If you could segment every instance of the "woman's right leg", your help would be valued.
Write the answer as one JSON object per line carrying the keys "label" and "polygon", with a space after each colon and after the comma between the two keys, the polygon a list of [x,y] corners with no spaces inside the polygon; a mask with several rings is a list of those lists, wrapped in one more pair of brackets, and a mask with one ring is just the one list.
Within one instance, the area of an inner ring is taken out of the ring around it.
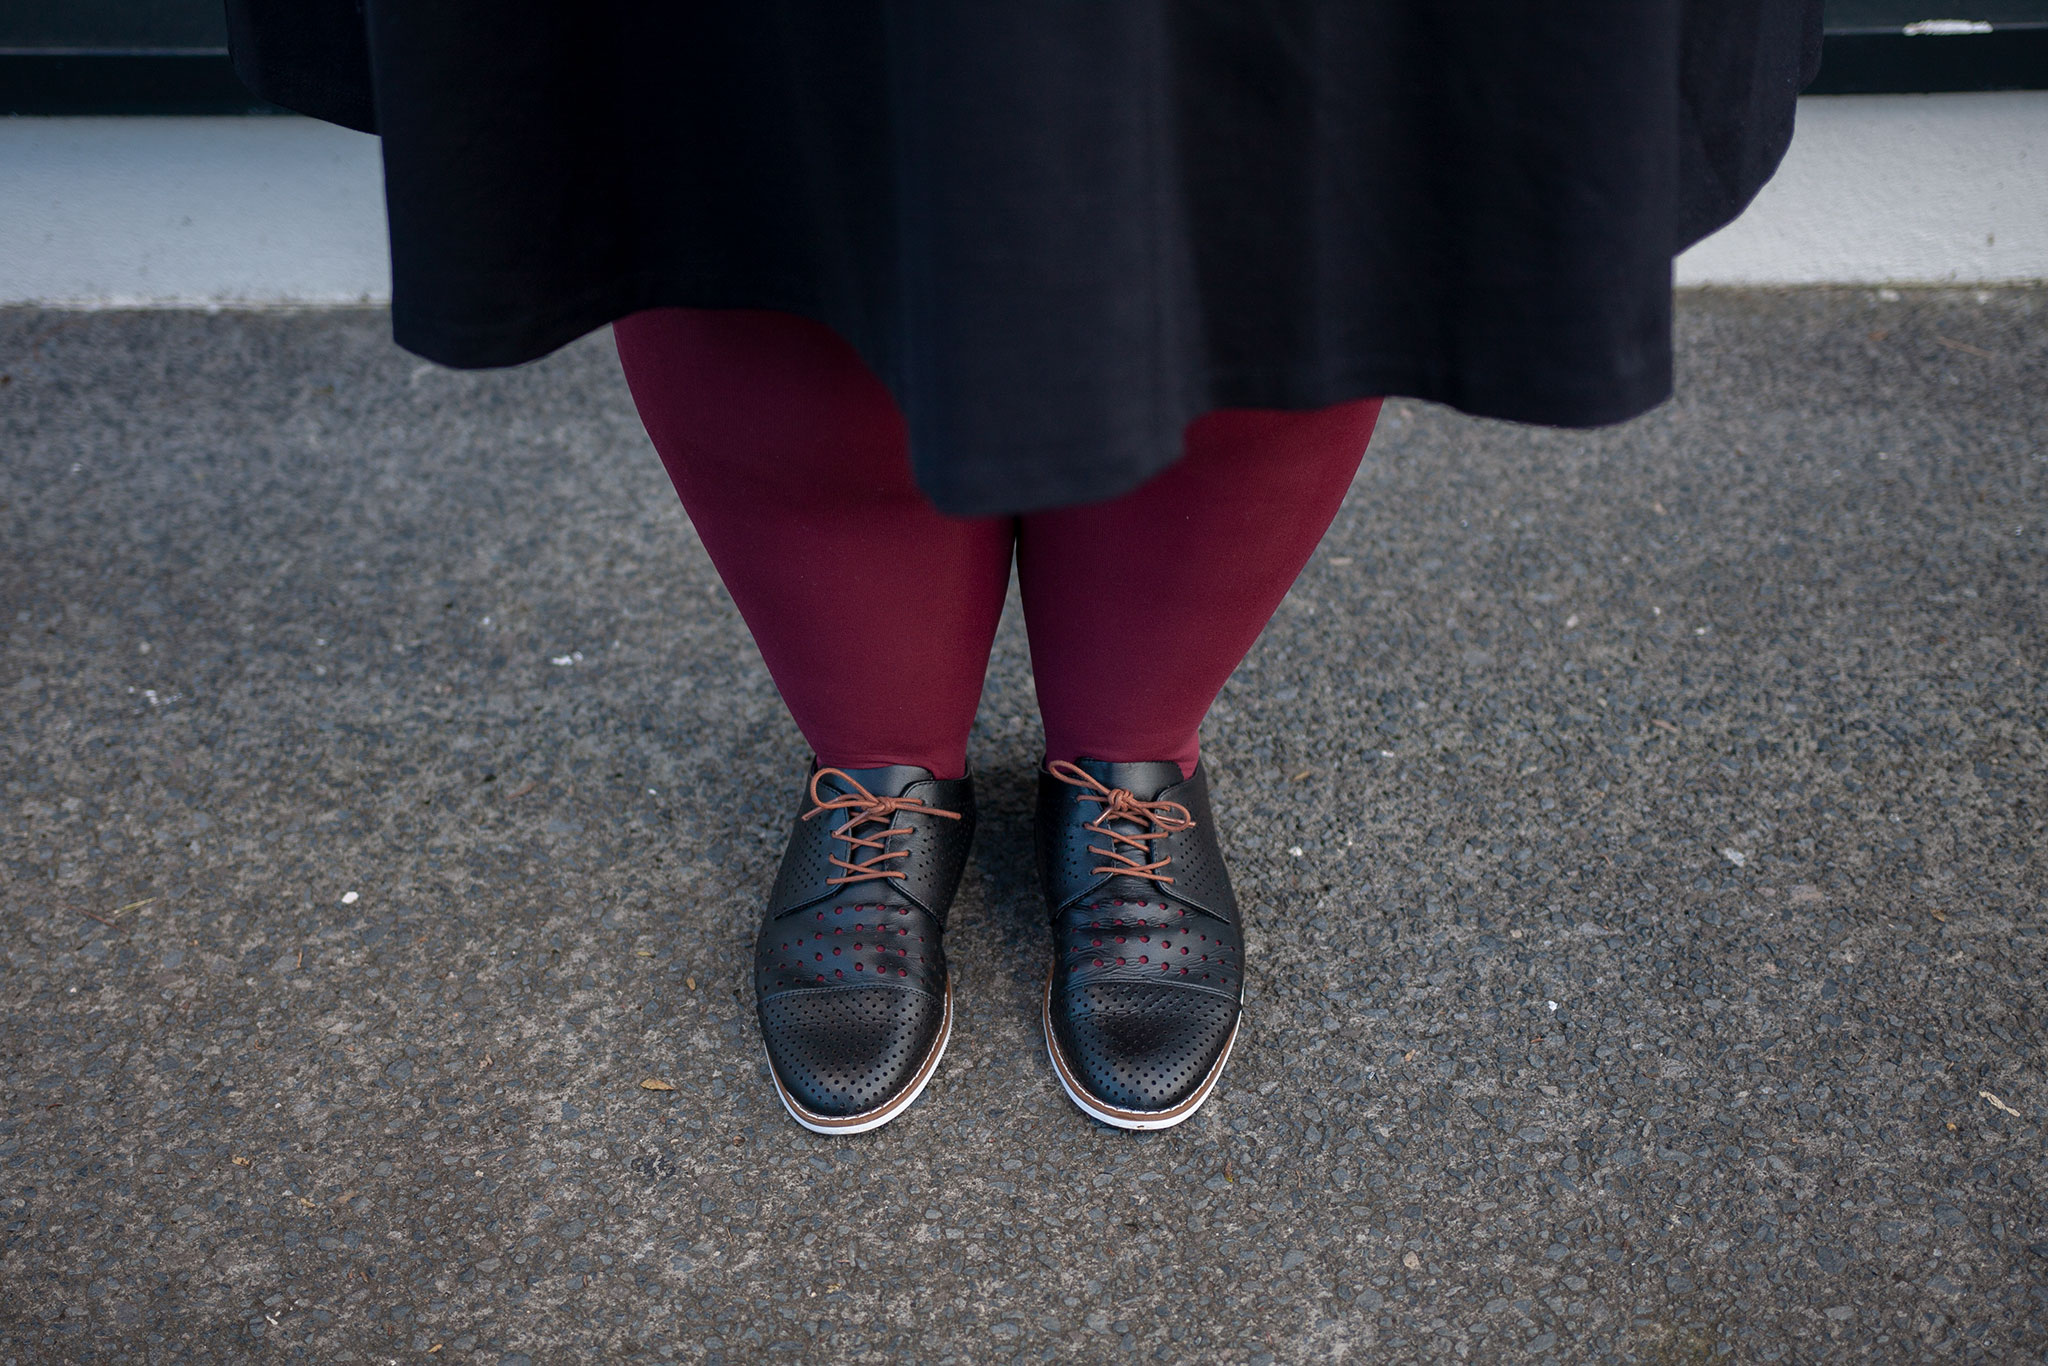
{"label": "woman's right leg", "polygon": [[913,487],[904,425],[890,396],[847,344],[825,326],[790,315],[756,311],[654,310],[614,325],[621,360],[646,427],[697,530],[817,759],[755,945],[757,1015],[779,1095],[794,1119],[819,1133],[853,1134],[883,1125],[914,1101],[935,1072],[951,1030],[951,998],[941,936],[973,833],[973,802],[964,753],[1008,579],[1014,530],[1010,519],[960,520],[941,517]]}
{"label": "woman's right leg", "polygon": [[636,314],[614,324],[618,352],[643,421],[700,538],[755,639],[777,687],[821,765],[848,769],[907,763],[945,780],[964,776],[966,746],[1009,576],[1014,524],[1007,518],[956,520],[934,510],[911,481],[904,424],[890,394],[847,343],[822,324],[791,314],[750,310],[661,309]]}

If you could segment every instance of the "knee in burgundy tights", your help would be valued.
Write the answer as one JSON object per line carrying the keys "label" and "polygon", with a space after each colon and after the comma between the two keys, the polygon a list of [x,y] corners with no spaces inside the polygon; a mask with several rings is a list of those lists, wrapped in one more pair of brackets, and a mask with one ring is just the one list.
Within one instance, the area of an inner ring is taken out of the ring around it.
{"label": "knee in burgundy tights", "polygon": [[821,762],[846,767],[905,762],[959,777],[1015,547],[1049,758],[1173,759],[1192,772],[1201,719],[1290,586],[1335,514],[1373,430],[1376,399],[1303,413],[1224,409],[1189,424],[1183,459],[1134,492],[1108,502],[1010,518],[954,519],[937,513],[911,483],[903,423],[888,393],[844,342],[819,323],[778,312],[666,310],[637,314],[614,326],[621,360],[645,424],[691,519],[753,635],[792,715]]}

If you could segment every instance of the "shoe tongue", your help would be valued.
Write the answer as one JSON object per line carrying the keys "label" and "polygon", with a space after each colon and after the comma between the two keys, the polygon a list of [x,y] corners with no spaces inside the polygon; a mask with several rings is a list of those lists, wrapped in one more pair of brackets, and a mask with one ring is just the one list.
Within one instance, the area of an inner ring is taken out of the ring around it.
{"label": "shoe tongue", "polygon": [[[900,797],[911,784],[933,780],[932,772],[923,768],[906,764],[861,768],[847,768],[840,770],[871,794],[880,797]],[[826,777],[819,785],[820,791],[836,795],[852,795],[853,788],[835,775]]]}
{"label": "shoe tongue", "polygon": [[1156,800],[1160,793],[1185,781],[1179,765],[1172,761],[1115,762],[1083,758],[1076,761],[1078,767],[1110,789],[1121,788],[1130,791],[1135,798],[1144,801]]}

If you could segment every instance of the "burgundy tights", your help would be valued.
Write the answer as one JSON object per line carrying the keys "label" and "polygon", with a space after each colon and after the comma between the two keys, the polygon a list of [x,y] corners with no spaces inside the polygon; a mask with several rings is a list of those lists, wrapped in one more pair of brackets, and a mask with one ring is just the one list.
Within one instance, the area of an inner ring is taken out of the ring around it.
{"label": "burgundy tights", "polygon": [[1173,760],[1192,773],[1202,718],[1295,579],[1337,511],[1372,433],[1380,401],[1358,401],[1306,413],[1219,409],[1188,425],[1183,459],[1133,492],[1107,502],[1010,517],[955,519],[937,513],[912,484],[903,422],[888,392],[847,344],[825,326],[784,312],[664,309],[630,316],[614,325],[621,361],[642,418],[698,534],[752,633],[788,708],[821,763],[845,768],[906,763],[958,778],[1015,552],[1048,759]]}

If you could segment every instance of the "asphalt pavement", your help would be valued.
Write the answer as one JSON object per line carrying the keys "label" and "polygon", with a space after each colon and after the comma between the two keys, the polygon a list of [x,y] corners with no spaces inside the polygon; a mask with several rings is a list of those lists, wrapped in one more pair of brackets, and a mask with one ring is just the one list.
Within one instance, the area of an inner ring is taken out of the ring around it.
{"label": "asphalt pavement", "polygon": [[769,1085],[752,1022],[749,945],[807,755],[648,448],[603,335],[517,372],[453,374],[395,350],[382,313],[0,313],[0,1363],[246,1361],[1628,1361],[2039,1360],[2048,1349],[2043,807],[2048,791],[2048,290],[1689,294],[1682,302],[1680,396],[1646,418],[1595,433],[1524,429],[1391,401],[1347,506],[1204,731],[1222,839],[1250,917],[1247,1025],[1219,1095],[1185,1127],[1137,1136],[1090,1123],[1059,1092],[1037,1031],[1047,943],[1029,850],[1036,725],[1022,631],[1006,617],[972,745],[984,823],[954,918],[955,1042],[925,1097],[876,1135],[829,1140],[791,1124]]}

